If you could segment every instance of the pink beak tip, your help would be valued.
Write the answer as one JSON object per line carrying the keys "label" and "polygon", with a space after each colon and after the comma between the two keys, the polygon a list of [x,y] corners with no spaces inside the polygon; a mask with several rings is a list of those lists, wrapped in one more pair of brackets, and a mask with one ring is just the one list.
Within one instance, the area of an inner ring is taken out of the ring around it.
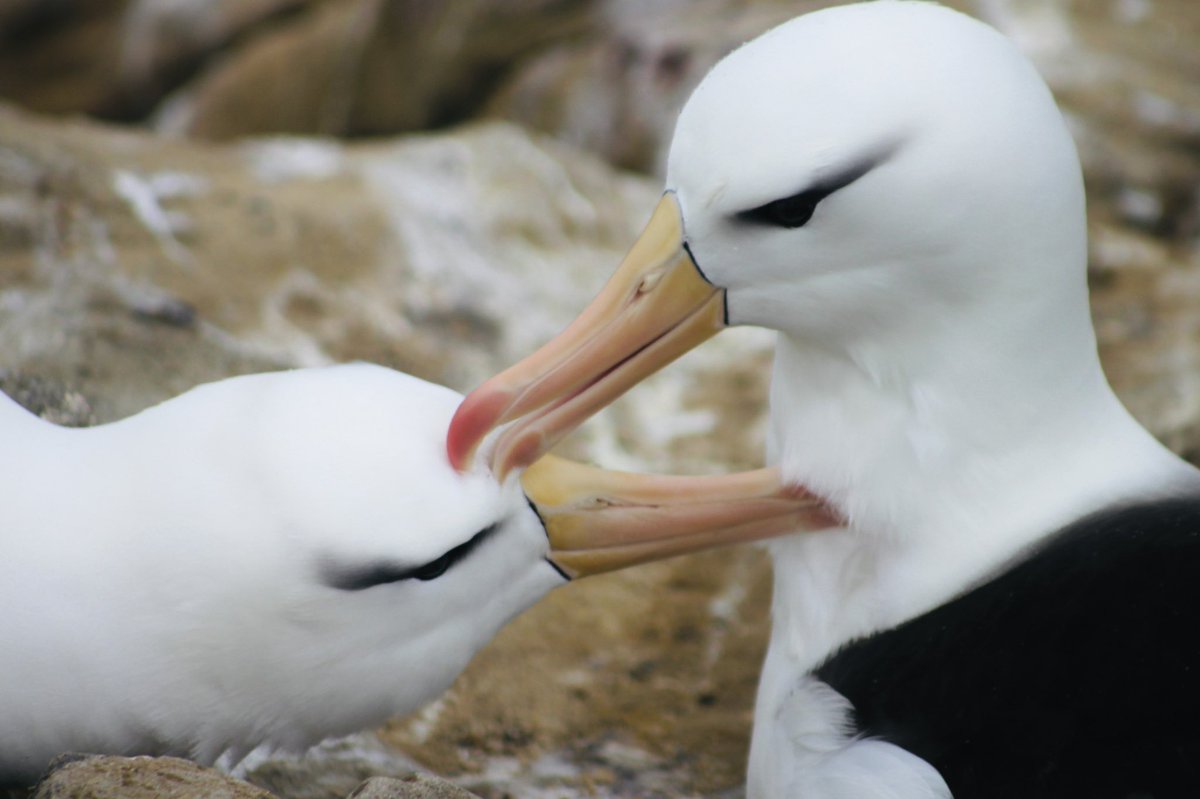
{"label": "pink beak tip", "polygon": [[446,436],[446,452],[452,466],[459,471],[465,470],[473,454],[481,441],[499,422],[508,404],[508,395],[504,392],[486,391],[486,384],[467,396],[457,409],[451,420]]}

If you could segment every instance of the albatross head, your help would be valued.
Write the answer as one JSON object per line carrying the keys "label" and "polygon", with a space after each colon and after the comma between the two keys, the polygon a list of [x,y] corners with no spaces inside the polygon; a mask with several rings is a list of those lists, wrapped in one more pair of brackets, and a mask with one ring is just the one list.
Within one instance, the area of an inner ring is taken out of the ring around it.
{"label": "albatross head", "polygon": [[[280,734],[310,741],[380,722],[390,714],[411,710],[446,688],[471,657],[506,622],[565,581],[736,541],[781,534],[803,524],[829,524],[827,512],[804,493],[783,486],[775,469],[713,477],[664,477],[612,472],[548,456],[501,483],[483,469],[460,474],[445,461],[444,431],[462,396],[448,389],[382,368],[362,364],[258,377],[264,388],[254,397],[267,497],[288,515],[276,523],[277,547],[263,549],[264,562],[248,565],[253,592],[280,600],[276,612],[288,622],[272,627],[245,613],[227,617],[248,619],[250,640],[230,636],[219,647],[239,645],[273,655],[280,667],[249,695],[278,696],[278,706],[297,708]],[[286,560],[293,568],[280,569],[271,560]],[[331,420],[328,408],[342,411]],[[265,586],[270,578],[286,584]]]}
{"label": "albatross head", "polygon": [[925,2],[884,2],[842,7],[798,17],[731,54],[708,74],[681,112],[670,152],[665,203],[677,203],[684,240],[704,278],[725,290],[728,323],[764,325],[842,352],[921,345],[951,326],[968,334],[985,323],[979,312],[1019,314],[1040,296],[1087,331],[1083,277],[1085,237],[1082,183],[1073,144],[1047,88],[1023,56],[1001,34],[966,16]]}

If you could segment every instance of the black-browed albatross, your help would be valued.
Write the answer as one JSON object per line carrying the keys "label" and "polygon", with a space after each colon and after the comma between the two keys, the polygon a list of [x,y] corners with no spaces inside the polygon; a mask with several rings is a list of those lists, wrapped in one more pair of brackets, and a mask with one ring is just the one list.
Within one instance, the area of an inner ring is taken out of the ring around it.
{"label": "black-browed albatross", "polygon": [[1176,799],[1200,794],[1200,472],[1161,447],[1121,406],[1102,373],[1087,303],[1085,202],[1078,158],[1060,112],[1036,71],[1008,40],[978,21],[932,3],[884,0],[822,10],[785,23],[729,55],[704,78],[680,114],[669,156],[666,191],[645,232],[597,300],[558,339],[473,392],[457,413],[447,442],[452,462],[466,465],[478,446],[500,474],[533,459],[585,416],[726,324],[759,324],[779,331],[771,394],[768,457],[791,480],[824,498],[848,523],[829,535],[783,537],[769,544],[775,567],[772,635],[757,698],[748,780],[751,799],[923,799],[928,798]]}
{"label": "black-browed albatross", "polygon": [[120,422],[84,429],[64,429],[39,419],[0,393],[0,608],[0,784],[30,784],[59,753],[176,754],[210,763],[224,754],[235,760],[257,746],[295,749],[380,723],[440,694],[503,624],[567,579],[729,542],[777,534],[799,523],[820,529],[830,518],[812,499],[782,487],[775,470],[702,478],[665,478],[608,472],[549,457],[501,484],[485,473],[458,474],[445,459],[444,433],[461,394],[382,367],[358,364],[233,378],[203,386]]}

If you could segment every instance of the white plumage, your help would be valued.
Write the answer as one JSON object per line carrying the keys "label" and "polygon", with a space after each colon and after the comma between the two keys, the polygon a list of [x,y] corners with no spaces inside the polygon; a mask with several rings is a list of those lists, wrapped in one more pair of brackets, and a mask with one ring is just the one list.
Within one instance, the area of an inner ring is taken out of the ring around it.
{"label": "white plumage", "polygon": [[[459,394],[380,367],[350,365],[235,378],[204,386],[123,421],[86,429],[63,429],[42,421],[0,394],[0,427],[5,443],[0,472],[4,493],[0,572],[0,779],[29,782],[59,752],[178,753],[209,763],[229,749],[235,757],[262,743],[294,749],[369,726],[423,703],[446,688],[472,655],[500,626],[563,580],[545,559],[549,546],[541,523],[514,480],[503,488],[486,475],[459,475],[444,461],[443,434]],[[403,579],[361,591],[330,586],[329,576],[379,565],[420,567],[493,524],[499,525],[471,556],[435,580]]]}
{"label": "white plumage", "polygon": [[780,484],[777,469],[716,477],[661,477],[609,472],[549,457],[502,484],[484,470],[459,474],[446,458],[445,435],[460,394],[381,367],[359,364],[239,377],[206,385],[125,420],[87,429],[56,428],[0,394],[2,521],[0,534],[0,783],[29,783],[58,753],[178,754],[209,763],[225,755],[234,762],[257,746],[297,750],[412,710],[446,689],[471,658],[507,621],[565,580],[829,521],[813,499]]}
{"label": "white plumage", "polygon": [[[772,636],[756,704],[748,783],[750,799],[930,799],[951,794],[940,772],[904,747],[861,731],[864,711],[890,735],[943,759],[975,796],[1094,796],[1085,785],[1128,795],[1196,789],[1190,720],[1200,692],[1188,675],[1200,656],[1180,609],[1155,597],[1189,597],[1194,575],[1144,575],[1128,590],[1151,610],[1141,619],[1118,601],[1120,621],[1089,616],[1085,599],[1110,601],[1103,581],[1123,579],[1120,552],[1166,572],[1200,552],[1200,512],[1194,504],[1099,522],[1055,549],[1057,531],[1098,511],[1167,498],[1200,496],[1200,473],[1158,444],[1122,407],[1102,374],[1087,303],[1085,195],[1074,145],[1050,93],[1028,61],[1001,34],[966,16],[928,2],[882,0],[822,10],[785,23],[729,55],[706,76],[680,114],[670,152],[664,199],[610,284],[564,335],[468,396],[452,428],[487,432],[489,408],[510,407],[494,417],[521,430],[565,432],[553,410],[561,403],[594,409],[725,324],[755,324],[780,331],[773,375],[768,455],[786,478],[825,499],[846,524],[826,532],[770,541],[775,568]],[[1060,616],[1003,593],[1005,584],[1046,591],[1045,563],[1060,566],[1076,592]],[[923,710],[870,687],[900,666],[930,704]],[[1087,633],[1090,661],[1067,669],[1053,627]],[[1008,637],[992,644],[996,660],[1017,648],[1012,680],[988,670],[989,653],[973,636],[992,625]],[[990,682],[938,691],[947,663],[977,666]],[[859,708],[813,673],[834,663],[839,677],[875,703]],[[1148,639],[1133,653],[1105,638],[1105,623]],[[1000,695],[981,729],[959,704]],[[1050,737],[1068,761],[1038,760],[1035,732]],[[1135,699],[1147,685],[1163,685],[1149,709]],[[995,736],[995,746],[974,747],[966,730]],[[887,643],[866,652],[847,645],[866,636]],[[937,609],[946,624],[907,627]],[[1008,748],[1026,758],[1013,767],[1003,774]],[[874,633],[920,629],[911,639]],[[704,317],[720,297],[724,318]],[[543,374],[567,388],[548,392]],[[1076,567],[1099,562],[1097,576]],[[500,465],[521,460],[501,451]]]}
{"label": "white plumage", "polygon": [[[807,673],[839,645],[889,627],[947,601],[1027,546],[1087,512],[1129,498],[1165,495],[1200,484],[1196,470],[1164,449],[1131,418],[1111,391],[1101,370],[1088,308],[1083,187],[1074,146],[1053,99],[1034,69],[1008,40],[979,22],[927,2],[880,2],[832,9],[794,19],[730,55],[708,75],[680,114],[666,183],[678,198],[688,243],[706,277],[726,290],[729,323],[762,325],[780,331],[773,376],[769,454],[788,478],[824,497],[850,521],[847,531],[771,542],[776,574],[772,639],[759,691],[749,774],[750,797],[923,797],[949,794],[928,764],[890,745],[846,735],[850,709]],[[859,164],[872,164],[864,175],[818,202],[810,222],[796,229],[728,223],[730,215],[790,195]]]}

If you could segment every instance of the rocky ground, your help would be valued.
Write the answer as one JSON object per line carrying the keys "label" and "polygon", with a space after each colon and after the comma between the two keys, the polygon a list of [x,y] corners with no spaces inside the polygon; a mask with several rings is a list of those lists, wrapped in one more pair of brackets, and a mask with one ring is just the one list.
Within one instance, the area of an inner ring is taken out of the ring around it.
{"label": "rocky ground", "polygon": [[[0,219],[0,387],[61,423],[88,424],[119,418],[202,382],[237,373],[355,359],[380,362],[464,390],[533,349],[569,320],[607,276],[655,203],[663,149],[678,105],[715,59],[745,38],[798,11],[830,3],[715,0],[648,4],[624,1],[223,0],[0,0]],[[305,760],[254,760],[237,772],[281,796],[344,796],[370,774],[403,775],[419,764],[485,797],[739,796],[754,688],[768,628],[769,568],[760,553],[748,549],[684,559],[566,586],[509,626],[440,701],[373,734],[323,748]],[[1200,458],[1200,6],[1189,0],[961,0],[954,4],[1011,34],[1039,64],[1067,111],[1085,163],[1091,207],[1093,305],[1104,359],[1114,385],[1137,417],[1178,451]],[[615,467],[665,471],[725,471],[759,464],[771,336],[743,329],[717,338],[603,413],[564,446],[569,453]]]}

